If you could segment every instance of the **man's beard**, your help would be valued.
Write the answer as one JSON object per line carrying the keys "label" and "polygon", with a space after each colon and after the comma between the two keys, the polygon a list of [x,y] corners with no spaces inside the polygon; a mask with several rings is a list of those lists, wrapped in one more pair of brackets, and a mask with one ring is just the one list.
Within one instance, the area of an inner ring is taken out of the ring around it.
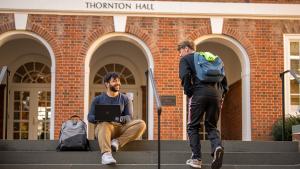
{"label": "man's beard", "polygon": [[109,89],[113,92],[118,92],[120,90],[115,87],[120,85],[114,85],[116,86],[109,85]]}

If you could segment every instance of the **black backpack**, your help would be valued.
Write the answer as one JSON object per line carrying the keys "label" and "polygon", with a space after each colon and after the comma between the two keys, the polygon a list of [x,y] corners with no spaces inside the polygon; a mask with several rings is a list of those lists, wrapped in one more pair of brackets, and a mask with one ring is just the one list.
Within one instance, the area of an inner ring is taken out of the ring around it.
{"label": "black backpack", "polygon": [[64,122],[62,125],[59,138],[59,143],[56,149],[58,151],[83,151],[90,150],[89,142],[87,138],[87,126],[85,122],[81,120],[79,116],[75,115],[71,117],[70,118],[70,119]]}

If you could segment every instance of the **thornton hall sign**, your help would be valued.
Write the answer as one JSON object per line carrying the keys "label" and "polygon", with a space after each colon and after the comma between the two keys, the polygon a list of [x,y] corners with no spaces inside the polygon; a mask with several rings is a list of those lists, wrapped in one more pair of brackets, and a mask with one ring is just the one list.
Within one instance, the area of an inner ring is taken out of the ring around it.
{"label": "thornton hall sign", "polygon": [[150,10],[148,11],[154,10],[154,4],[150,3],[140,3],[134,2],[136,3],[124,2],[118,2],[114,1],[108,2],[103,2],[97,1],[99,2],[85,2],[85,7],[88,9],[107,9],[124,10]]}

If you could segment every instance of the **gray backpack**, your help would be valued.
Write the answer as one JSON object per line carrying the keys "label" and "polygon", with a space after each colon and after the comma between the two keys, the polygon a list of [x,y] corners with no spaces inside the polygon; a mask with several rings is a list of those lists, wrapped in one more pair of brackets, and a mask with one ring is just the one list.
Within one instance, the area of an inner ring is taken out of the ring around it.
{"label": "gray backpack", "polygon": [[74,150],[75,151],[86,150],[90,150],[88,138],[87,140],[87,126],[85,122],[81,120],[79,116],[75,115],[71,117],[70,118],[70,119],[64,122],[62,125],[59,138],[59,143],[57,147],[57,151],[70,151]]}

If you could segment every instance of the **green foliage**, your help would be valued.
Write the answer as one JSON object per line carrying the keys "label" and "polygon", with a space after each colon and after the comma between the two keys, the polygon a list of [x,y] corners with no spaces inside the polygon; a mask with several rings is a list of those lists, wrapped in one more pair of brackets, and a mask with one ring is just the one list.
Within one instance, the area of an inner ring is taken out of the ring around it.
{"label": "green foliage", "polygon": [[[299,125],[300,123],[300,116],[298,115],[294,116],[289,116],[289,117],[285,119],[285,140],[283,141],[292,141],[292,126],[295,125]],[[273,126],[272,131],[273,140],[278,141],[282,141],[282,119],[280,119],[276,121]]]}

